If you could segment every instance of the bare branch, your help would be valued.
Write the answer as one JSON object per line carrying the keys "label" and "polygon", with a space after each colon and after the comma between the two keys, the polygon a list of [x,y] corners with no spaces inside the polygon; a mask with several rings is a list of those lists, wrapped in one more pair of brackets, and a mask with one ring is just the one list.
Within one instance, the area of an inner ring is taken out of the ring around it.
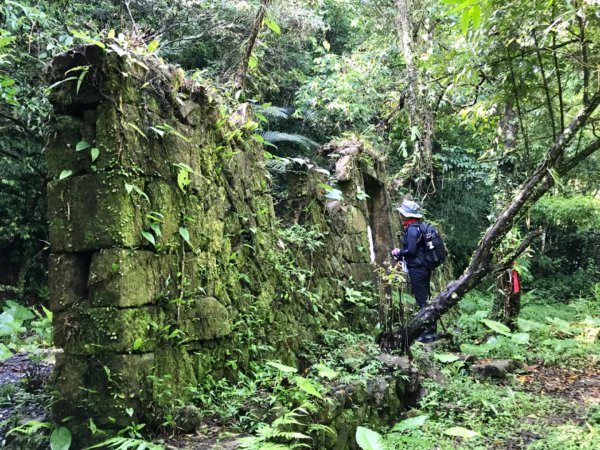
{"label": "bare branch", "polygon": [[244,56],[240,64],[240,68],[236,80],[235,87],[237,91],[239,89],[244,90],[249,63],[253,50],[267,10],[267,8],[271,0],[262,0],[249,36]]}

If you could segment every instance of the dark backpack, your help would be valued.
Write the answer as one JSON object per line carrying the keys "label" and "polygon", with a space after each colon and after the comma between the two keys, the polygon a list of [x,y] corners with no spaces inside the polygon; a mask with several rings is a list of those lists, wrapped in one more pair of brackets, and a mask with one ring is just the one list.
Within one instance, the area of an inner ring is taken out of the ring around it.
{"label": "dark backpack", "polygon": [[421,233],[420,238],[424,238],[425,250],[424,257],[422,263],[431,270],[435,269],[443,263],[447,256],[447,252],[441,236],[437,229],[431,223],[423,223],[418,225]]}

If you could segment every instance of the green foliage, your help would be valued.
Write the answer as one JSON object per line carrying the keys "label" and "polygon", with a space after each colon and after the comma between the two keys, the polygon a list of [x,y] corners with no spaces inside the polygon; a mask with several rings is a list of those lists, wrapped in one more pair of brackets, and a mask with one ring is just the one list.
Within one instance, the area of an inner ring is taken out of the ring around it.
{"label": "green foliage", "polygon": [[600,228],[600,199],[593,196],[576,195],[567,197],[562,195],[554,195],[550,196],[546,196],[535,204],[531,211],[531,218],[534,223],[549,224],[563,229],[572,233],[597,232]]}
{"label": "green foliage", "polygon": [[[55,426],[48,422],[41,422],[37,420],[30,420],[11,429],[6,433],[7,439],[10,435],[9,441],[12,446],[19,446],[14,448],[22,448],[33,449],[50,448],[50,450],[68,450],[71,448],[72,436],[68,428],[64,426]],[[47,434],[51,429],[52,431],[49,435]]]}
{"label": "green foliage", "polygon": [[374,431],[364,427],[359,426],[356,431],[355,437],[358,445],[363,450],[385,450],[387,447],[384,442],[383,437],[378,433]]}
{"label": "green foliage", "polygon": [[0,360],[12,356],[12,351],[18,351],[23,350],[36,352],[38,349],[49,346],[52,340],[52,312],[42,306],[41,312],[27,308],[11,300],[6,300],[4,303],[3,311],[0,315]]}
{"label": "green foliage", "polygon": [[[472,293],[460,304],[460,315],[456,321],[461,330],[459,338],[461,342],[460,347],[463,352],[487,358],[510,358],[531,361],[542,359],[550,363],[560,365],[574,365],[588,355],[597,354],[600,349],[600,345],[594,337],[600,327],[595,318],[600,315],[600,311],[595,300],[587,299],[576,299],[567,304],[544,302],[525,296],[523,309],[517,322],[518,330],[512,333],[501,323],[486,319],[491,307],[491,299],[484,295]],[[489,336],[490,329],[500,335]]]}
{"label": "green foliage", "polygon": [[241,448],[252,450],[288,450],[302,447],[306,447],[303,443],[310,440],[309,436],[297,431],[291,431],[295,427],[302,426],[298,419],[307,414],[307,407],[303,405],[291,411],[287,411],[280,417],[274,420],[272,424],[261,424],[256,431],[255,436],[241,439]]}
{"label": "green foliage", "polygon": [[113,438],[108,439],[98,444],[86,448],[89,449],[94,449],[99,448],[125,450],[165,450],[164,445],[157,444],[138,438],[130,438],[118,436]]}
{"label": "green foliage", "polygon": [[72,437],[70,431],[65,427],[59,427],[54,430],[50,436],[50,446],[51,450],[68,450],[71,445]]}

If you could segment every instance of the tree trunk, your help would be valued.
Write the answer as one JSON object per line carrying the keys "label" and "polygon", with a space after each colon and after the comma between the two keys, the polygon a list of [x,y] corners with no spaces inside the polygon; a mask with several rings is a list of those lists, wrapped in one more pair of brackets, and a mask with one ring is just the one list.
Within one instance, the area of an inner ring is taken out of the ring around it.
{"label": "tree trunk", "polygon": [[417,129],[419,134],[414,143],[415,162],[410,164],[402,178],[407,179],[418,179],[416,189],[418,197],[423,197],[427,192],[427,183],[434,184],[434,178],[432,158],[433,138],[433,108],[428,104],[426,88],[427,83],[423,83],[422,76],[416,62],[419,55],[423,53],[422,47],[426,47],[431,41],[432,29],[427,30],[425,41],[421,42],[416,35],[413,25],[414,21],[413,12],[415,8],[412,0],[396,0],[396,25],[400,47],[406,66],[407,100],[409,123],[409,127]]}
{"label": "tree trunk", "polygon": [[[581,161],[600,149],[600,139],[596,140],[570,158],[566,158],[565,153],[568,145],[576,134],[587,122],[600,103],[600,91],[590,99],[588,103],[557,138],[532,176],[526,180],[512,200],[495,222],[486,232],[474,254],[469,265],[458,280],[451,281],[432,301],[430,305],[420,310],[405,330],[401,330],[393,336],[394,341],[386,346],[400,347],[407,349],[426,327],[433,323],[456,304],[470,290],[496,269],[492,265],[493,252],[509,230],[523,213],[554,185],[554,176],[562,176],[572,169]],[[524,242],[518,250],[524,251],[528,243]],[[528,237],[533,240],[535,232]],[[514,259],[515,255],[508,259]]]}
{"label": "tree trunk", "polygon": [[271,0],[262,0],[254,22],[250,32],[244,56],[240,63],[240,67],[236,79],[234,90],[244,90],[250,60],[259,32],[262,27],[264,18],[266,14],[267,8]]}

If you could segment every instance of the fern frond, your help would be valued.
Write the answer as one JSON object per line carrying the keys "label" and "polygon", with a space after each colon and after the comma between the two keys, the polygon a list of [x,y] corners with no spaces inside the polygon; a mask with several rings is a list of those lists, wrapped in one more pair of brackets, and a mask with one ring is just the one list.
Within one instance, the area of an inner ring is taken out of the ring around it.
{"label": "fern frond", "polygon": [[90,447],[87,447],[86,450],[101,448],[110,448],[120,450],[165,450],[164,446],[156,444],[140,439],[121,437],[115,437],[106,440],[100,443]]}
{"label": "fern frond", "polygon": [[284,120],[289,118],[289,109],[287,108],[275,106],[261,107],[263,106],[258,106],[254,108],[254,109],[269,118],[276,119],[282,119]]}
{"label": "fern frond", "polygon": [[326,433],[334,435],[335,431],[330,427],[323,424],[320,424],[316,423],[310,425],[307,430],[310,433],[317,431],[322,431]]}
{"label": "fern frond", "polygon": [[286,133],[274,131],[266,131],[261,135],[265,140],[273,144],[277,142],[291,142],[302,146],[308,149],[318,147],[319,145],[318,143],[303,135]]}
{"label": "fern frond", "polygon": [[281,173],[279,174],[285,173],[287,165],[289,164],[289,160],[285,158],[274,158],[265,161],[265,166],[268,171],[272,173]]}

